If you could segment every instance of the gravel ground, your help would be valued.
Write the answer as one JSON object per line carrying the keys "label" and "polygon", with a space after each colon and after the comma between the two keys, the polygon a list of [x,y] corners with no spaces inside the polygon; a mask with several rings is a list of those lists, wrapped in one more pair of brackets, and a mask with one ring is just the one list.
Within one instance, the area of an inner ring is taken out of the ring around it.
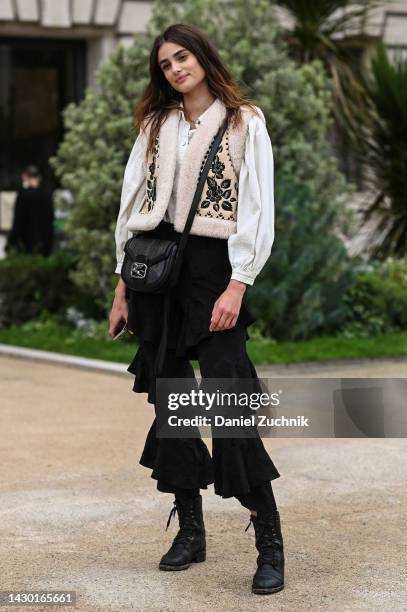
{"label": "gravel ground", "polygon": [[[176,533],[176,519],[165,532],[166,521],[172,505],[172,496],[157,492],[148,470],[137,464],[154,411],[145,396],[131,392],[132,376],[118,376],[0,356],[0,430],[2,434],[0,449],[0,549],[2,590],[21,589],[76,590],[78,610],[85,611],[185,611],[219,610],[340,611],[403,611],[407,610],[406,549],[407,496],[406,475],[407,444],[405,439],[316,439],[284,438],[263,440],[282,476],[273,483],[281,518],[286,553],[286,585],[284,591],[268,596],[253,595],[250,590],[256,555],[253,530],[245,531],[249,514],[235,499],[223,500],[213,494],[213,486],[203,493],[208,542],[207,561],[182,572],[159,572],[157,563]],[[259,374],[305,376],[406,376],[406,360],[390,360],[325,366],[258,368]],[[20,607],[25,610],[52,610],[56,607]]]}

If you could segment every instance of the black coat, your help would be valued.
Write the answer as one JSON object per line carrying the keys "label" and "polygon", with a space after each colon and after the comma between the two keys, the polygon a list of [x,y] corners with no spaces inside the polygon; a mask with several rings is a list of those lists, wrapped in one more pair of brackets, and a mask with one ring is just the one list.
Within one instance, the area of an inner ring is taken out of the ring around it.
{"label": "black coat", "polygon": [[7,251],[11,249],[21,253],[35,253],[48,256],[52,253],[53,241],[53,229],[54,213],[52,196],[52,192],[41,185],[37,188],[29,187],[19,189],[15,203],[14,212],[13,225],[8,238]]}

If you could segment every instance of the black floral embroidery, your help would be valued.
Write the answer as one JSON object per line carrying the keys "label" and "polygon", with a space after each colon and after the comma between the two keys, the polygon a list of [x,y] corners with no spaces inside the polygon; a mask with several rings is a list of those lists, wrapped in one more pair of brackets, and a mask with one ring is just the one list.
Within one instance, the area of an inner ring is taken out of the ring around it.
{"label": "black floral embroidery", "polygon": [[147,191],[148,207],[148,211],[150,211],[153,207],[156,200],[156,186],[157,180],[155,176],[152,181],[148,180],[147,183]]}
{"label": "black floral embroidery", "polygon": [[158,141],[159,143],[158,136],[155,140],[152,152],[152,159],[148,166],[147,186],[146,193],[146,198],[145,202],[143,206],[139,212],[143,212],[147,204],[147,211],[145,212],[150,212],[153,208],[156,200],[157,194],[157,176],[155,176],[156,170],[158,167]]}
{"label": "black floral embroidery", "polygon": [[[204,192],[204,197],[196,213],[198,215],[202,215],[200,211],[205,210],[204,216],[225,219],[234,219],[234,209],[236,206],[237,198],[232,195],[233,191],[231,187],[232,180],[224,176],[226,166],[220,157],[224,150],[224,145],[221,143],[209,171],[206,183],[206,192]],[[201,173],[209,153],[208,151],[201,166]],[[221,212],[224,211],[229,214],[226,216]],[[234,181],[234,187],[236,190],[236,181]]]}
{"label": "black floral embroidery", "polygon": [[219,158],[219,155],[223,150],[222,144],[219,148],[218,152],[214,159],[212,164],[211,169],[213,173],[217,179],[222,179],[223,177],[223,173],[225,169],[225,164],[221,162]]}
{"label": "black floral embroidery", "polygon": [[[229,175],[233,168],[233,164],[230,155],[228,145],[228,133],[226,132],[225,140],[221,143],[210,168],[203,192],[203,198],[196,212],[197,215],[216,219],[231,220],[236,221],[238,181],[225,176],[226,171]],[[158,161],[159,145],[158,136],[155,141],[149,162],[147,166],[148,170],[146,185],[147,185],[145,202],[139,212],[149,213],[154,207],[157,197],[157,171],[159,167]],[[208,157],[209,152],[215,138],[214,136],[202,161],[200,169],[198,182]],[[237,178],[235,172],[233,177]],[[227,171],[226,164],[229,166]]]}

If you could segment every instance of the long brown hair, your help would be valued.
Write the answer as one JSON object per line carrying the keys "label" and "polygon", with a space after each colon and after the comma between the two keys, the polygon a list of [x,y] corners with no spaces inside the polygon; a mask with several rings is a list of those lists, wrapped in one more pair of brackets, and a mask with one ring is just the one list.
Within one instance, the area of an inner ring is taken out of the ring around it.
{"label": "long brown hair", "polygon": [[200,29],[193,25],[184,23],[170,25],[163,33],[156,37],[150,56],[149,68],[150,72],[150,80],[140,100],[135,108],[135,128],[140,131],[141,126],[146,127],[151,123],[150,133],[147,148],[147,155],[153,148],[154,142],[162,125],[170,111],[174,109],[181,110],[182,93],[174,90],[165,77],[158,62],[158,51],[165,42],[170,42],[178,44],[192,52],[196,57],[205,72],[209,90],[214,96],[220,99],[227,109],[228,122],[236,127],[241,124],[242,118],[240,106],[245,105],[258,114],[254,103],[243,95],[220,56],[217,49],[205,34]]}

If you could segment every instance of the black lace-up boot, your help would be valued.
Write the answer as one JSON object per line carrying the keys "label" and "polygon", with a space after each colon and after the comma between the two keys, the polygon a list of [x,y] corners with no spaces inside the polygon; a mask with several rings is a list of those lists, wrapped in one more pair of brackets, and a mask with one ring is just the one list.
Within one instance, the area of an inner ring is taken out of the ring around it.
{"label": "black lace-up boot", "polygon": [[198,495],[190,498],[185,497],[175,497],[174,504],[169,516],[167,524],[167,530],[173,515],[178,511],[179,530],[169,550],[162,558],[159,565],[159,569],[170,571],[187,569],[193,562],[198,563],[206,560],[206,549],[205,530],[202,511],[202,497],[199,493]]}
{"label": "black lace-up boot", "polygon": [[257,560],[257,569],[253,579],[252,588],[252,592],[258,594],[269,594],[277,592],[284,588],[284,554],[279,513],[276,509],[275,511],[262,514],[258,513],[258,517],[251,515],[246,531],[252,522],[255,530],[255,539],[256,547],[259,553]]}

